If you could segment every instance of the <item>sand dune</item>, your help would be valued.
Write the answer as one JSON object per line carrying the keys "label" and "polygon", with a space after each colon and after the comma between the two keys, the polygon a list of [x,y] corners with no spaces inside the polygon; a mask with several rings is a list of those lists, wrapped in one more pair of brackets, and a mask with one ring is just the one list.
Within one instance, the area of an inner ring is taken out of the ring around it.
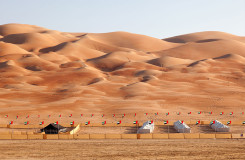
{"label": "sand dune", "polygon": [[105,54],[106,53],[97,50],[91,49],[89,47],[77,44],[78,43],[70,42],[65,42],[58,44],[58,45],[45,48],[39,50],[39,52],[44,53],[56,52],[57,53],[60,55],[63,55],[72,60],[85,60],[90,58],[94,58]]}
{"label": "sand dune", "polygon": [[213,58],[213,59],[218,60],[233,60],[238,62],[245,63],[245,57],[235,54],[224,54],[226,55],[221,55],[223,56]]}
{"label": "sand dune", "polygon": [[161,40],[143,35],[134,34],[126,32],[111,32],[111,33],[91,34],[88,35],[92,37],[92,38],[100,42],[120,47],[129,48],[141,51],[149,52],[154,51],[163,50],[171,48],[177,46],[178,44],[171,43]]}
{"label": "sand dune", "polygon": [[178,65],[184,64],[188,64],[192,62],[192,60],[186,59],[177,58],[168,56],[162,56],[162,57],[150,60],[149,62],[148,60],[148,63],[156,65],[162,67],[166,67]]}
{"label": "sand dune", "polygon": [[43,28],[37,26],[24,24],[17,24],[11,23],[13,24],[9,24],[1,25],[0,28],[0,35],[5,36],[11,34],[15,34],[28,33],[39,32],[44,31],[47,29]]}
{"label": "sand dune", "polygon": [[118,51],[131,51],[132,49],[125,48],[117,46],[111,45],[112,44],[107,44],[104,42],[98,41],[91,36],[87,34],[88,35],[82,36],[80,40],[75,41],[75,43],[80,45],[85,46],[91,49],[100,51],[106,53],[108,53]]}
{"label": "sand dune", "polygon": [[12,34],[5,36],[1,39],[3,42],[15,44],[24,49],[28,51],[34,51],[34,52],[42,48],[48,47],[48,46],[52,45],[56,45],[64,41],[75,40],[73,39],[75,38],[71,39],[68,37],[63,36],[59,34],[58,37],[56,34],[40,33],[24,33],[20,34]]}
{"label": "sand dune", "polygon": [[55,31],[36,26],[19,24],[8,24],[0,26],[0,102],[1,114],[56,114],[57,112],[65,114],[70,113],[76,114],[105,113],[109,114],[116,113],[140,113],[157,111],[162,113],[180,110],[184,112],[195,111],[235,111],[239,112],[245,109],[244,95],[245,55],[245,47],[244,38],[226,33],[212,31],[187,34],[169,38],[162,40],[147,36],[124,32],[98,33],[72,33]]}
{"label": "sand dune", "polygon": [[240,41],[245,42],[245,37],[241,37],[233,35],[228,33],[215,31],[204,31],[206,32],[201,32],[193,33],[177,36],[164,39],[165,41],[177,43],[197,42],[199,43],[215,41],[222,39],[236,40]]}
{"label": "sand dune", "polygon": [[90,64],[96,67],[96,68],[100,68],[102,70],[111,70],[111,71],[115,70],[119,68],[126,63],[129,62],[134,61],[132,62],[144,61],[150,58],[144,53],[145,54],[143,54],[132,51],[128,52],[119,51],[110,53],[107,54],[96,58],[90,59],[87,60],[88,64]]}
{"label": "sand dune", "polygon": [[2,42],[0,40],[0,48],[1,48],[0,52],[0,56],[15,54],[24,54],[28,53],[28,52],[21,48],[13,44]]}
{"label": "sand dune", "polygon": [[231,53],[233,54],[237,54],[243,56],[245,56],[244,50],[245,48],[245,43],[239,41],[233,40],[221,39],[223,40],[211,41],[212,42],[199,43],[193,42],[187,43],[177,47],[162,51],[154,52],[154,54],[161,56],[172,56],[178,58],[190,59],[199,60],[203,59],[216,57]]}

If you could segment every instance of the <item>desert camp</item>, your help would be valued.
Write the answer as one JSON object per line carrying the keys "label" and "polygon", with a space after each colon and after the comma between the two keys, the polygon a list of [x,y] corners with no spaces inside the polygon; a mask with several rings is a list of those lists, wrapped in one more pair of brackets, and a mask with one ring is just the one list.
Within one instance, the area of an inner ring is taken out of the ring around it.
{"label": "desert camp", "polygon": [[46,159],[92,160],[165,159],[194,159],[245,159],[245,33],[245,0],[207,0],[203,1],[189,0],[182,1],[174,0],[125,0],[121,1],[109,0],[72,0],[66,1],[32,0],[0,0],[0,155],[0,159]]}

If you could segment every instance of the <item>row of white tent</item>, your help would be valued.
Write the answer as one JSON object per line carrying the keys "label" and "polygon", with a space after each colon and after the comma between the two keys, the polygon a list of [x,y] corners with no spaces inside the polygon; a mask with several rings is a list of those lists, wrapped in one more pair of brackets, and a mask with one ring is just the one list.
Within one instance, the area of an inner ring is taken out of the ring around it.
{"label": "row of white tent", "polygon": [[[191,128],[184,122],[179,120],[174,123],[174,128],[177,132],[182,133],[191,133]],[[230,127],[221,123],[220,121],[216,120],[214,122],[213,120],[211,124],[210,122],[210,127],[216,131],[217,132],[228,132],[230,131]],[[154,122],[150,121],[145,122],[138,130],[137,133],[153,133],[154,129]]]}

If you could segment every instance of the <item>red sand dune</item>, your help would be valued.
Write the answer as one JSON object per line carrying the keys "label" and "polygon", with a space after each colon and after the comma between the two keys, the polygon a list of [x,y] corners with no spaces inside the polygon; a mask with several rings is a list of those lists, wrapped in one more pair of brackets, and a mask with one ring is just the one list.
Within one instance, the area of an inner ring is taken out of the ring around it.
{"label": "red sand dune", "polygon": [[17,24],[0,25],[0,115],[9,114],[15,115],[20,114],[58,114],[57,112],[65,114],[96,113],[132,113],[157,112],[180,111],[184,112],[195,111],[228,111],[239,112],[244,110],[245,106],[245,87],[245,38],[221,32],[201,32],[173,37],[162,40],[143,35],[124,32],[98,33],[65,33],[51,30],[31,25]]}

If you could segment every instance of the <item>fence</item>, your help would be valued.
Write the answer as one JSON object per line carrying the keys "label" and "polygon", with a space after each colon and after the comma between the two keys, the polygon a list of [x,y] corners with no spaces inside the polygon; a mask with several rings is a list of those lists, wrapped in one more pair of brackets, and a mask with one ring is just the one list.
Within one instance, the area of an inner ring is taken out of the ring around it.
{"label": "fence", "polygon": [[43,139],[52,140],[63,140],[80,139],[84,140],[95,139],[241,139],[245,138],[245,135],[241,134],[218,134],[190,133],[181,133],[161,134],[71,134],[21,134],[11,134],[3,132],[4,133],[0,133],[0,140],[39,140]]}

